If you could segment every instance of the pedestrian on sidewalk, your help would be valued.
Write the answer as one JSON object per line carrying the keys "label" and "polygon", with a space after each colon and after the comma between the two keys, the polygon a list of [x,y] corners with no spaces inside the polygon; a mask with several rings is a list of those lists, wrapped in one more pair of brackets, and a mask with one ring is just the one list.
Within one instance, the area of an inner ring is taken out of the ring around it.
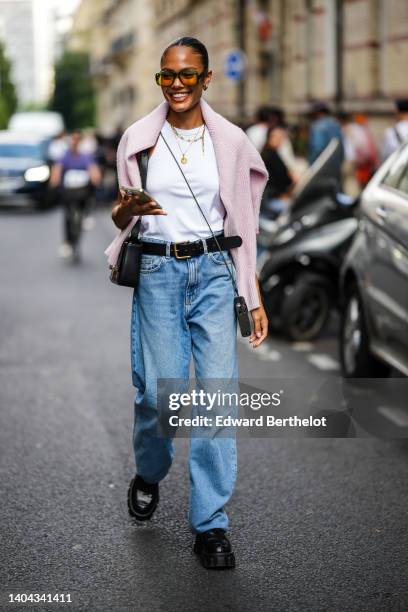
{"label": "pedestrian on sidewalk", "polygon": [[[144,243],[139,281],[133,295],[131,322],[131,355],[132,381],[136,389],[134,404],[134,447],[136,474],[130,483],[128,501],[130,514],[140,520],[150,519],[159,502],[159,482],[165,478],[172,464],[173,448],[171,439],[158,438],[155,434],[158,417],[157,398],[157,378],[188,379],[190,358],[192,354],[196,379],[238,379],[237,352],[237,322],[234,306],[234,291],[228,267],[236,280],[239,294],[244,296],[252,318],[253,328],[249,341],[255,349],[267,336],[267,317],[261,301],[256,270],[256,236],[261,198],[268,175],[260,155],[242,130],[216,112],[202,97],[212,78],[206,46],[195,38],[182,37],[169,44],[161,56],[161,70],[155,75],[165,101],[127,128],[119,143],[117,161],[119,184],[140,187],[141,181],[137,158],[142,151],[149,151],[146,188],[153,199],[149,204],[141,204],[135,196],[128,197],[121,189],[119,201],[112,211],[112,219],[121,232],[105,252],[110,265],[115,265],[122,243],[135,223],[140,219],[139,239]],[[195,538],[194,550],[205,567],[234,567],[235,559],[227,533],[228,519],[224,507],[232,495],[236,478],[236,442],[234,436],[209,438],[191,437],[189,460],[190,485],[189,524]],[[213,237],[180,172],[181,167],[222,249],[218,251]],[[242,237],[242,246],[231,247],[232,236]]]}
{"label": "pedestrian on sidewalk", "polygon": [[310,110],[311,124],[310,126],[308,160],[311,166],[326,148],[332,139],[338,139],[340,143],[340,147],[332,163],[333,171],[333,178],[337,179],[339,186],[341,182],[341,169],[344,157],[344,150],[343,137],[340,124],[332,115],[331,110],[325,102],[316,101],[312,103]]}
{"label": "pedestrian on sidewalk", "polygon": [[[62,202],[64,214],[63,225],[63,241],[58,250],[59,256],[64,259],[78,258],[78,245],[81,229],[92,229],[94,222],[89,214],[93,193],[100,185],[102,178],[101,172],[93,154],[81,151],[82,134],[80,130],[76,130],[70,135],[69,147],[62,156],[51,167],[50,188],[56,190]],[[87,177],[86,187],[78,188],[78,171],[85,173]]]}
{"label": "pedestrian on sidewalk", "polygon": [[384,161],[392,153],[399,148],[401,144],[408,141],[408,98],[403,98],[395,100],[396,111],[396,120],[393,126],[389,127],[385,130],[382,152],[382,157]]}
{"label": "pedestrian on sidewalk", "polygon": [[293,175],[298,175],[297,167],[298,161],[295,157],[291,141],[289,136],[285,119],[285,113],[280,107],[274,106],[262,106],[257,109],[256,116],[256,122],[246,129],[246,134],[252,143],[261,154],[267,144],[268,139],[271,132],[274,128],[280,128],[280,143],[278,149],[279,156]]}
{"label": "pedestrian on sidewalk", "polygon": [[285,138],[285,131],[284,126],[277,126],[269,129],[266,142],[261,152],[261,156],[269,174],[269,178],[263,194],[261,206],[261,214],[270,219],[275,219],[284,212],[286,212],[289,206],[291,193],[296,182],[296,178],[290,171],[280,153],[280,148]]}
{"label": "pedestrian on sidewalk", "polygon": [[367,117],[361,113],[357,113],[353,115],[346,113],[340,113],[338,116],[342,129],[344,146],[344,160],[342,170],[342,182],[343,190],[349,195],[357,197],[365,187],[379,165],[379,161],[376,144],[373,136],[369,128]]}
{"label": "pedestrian on sidewalk", "polygon": [[263,105],[258,107],[255,114],[255,122],[246,129],[246,134],[256,148],[260,153],[266,142],[267,134],[269,128],[281,122],[282,120],[282,114],[280,110],[270,106]]}

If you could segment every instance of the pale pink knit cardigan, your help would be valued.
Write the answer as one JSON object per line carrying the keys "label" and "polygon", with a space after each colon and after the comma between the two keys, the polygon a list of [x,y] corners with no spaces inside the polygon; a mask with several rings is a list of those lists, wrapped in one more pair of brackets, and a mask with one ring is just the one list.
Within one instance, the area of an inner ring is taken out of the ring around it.
{"label": "pale pink knit cardigan", "polygon": [[[261,198],[268,178],[268,173],[261,157],[246,135],[244,131],[213,110],[202,97],[200,103],[203,117],[213,142],[219,174],[220,196],[226,211],[224,222],[224,235],[241,235],[243,242],[240,247],[230,250],[237,273],[237,282],[239,293],[245,297],[249,310],[257,308],[259,303],[255,280],[256,268],[256,235],[259,231],[258,221]],[[135,154],[154,145],[158,138],[169,109],[168,101],[163,101],[147,115],[135,122],[126,129],[119,144],[117,155],[117,168],[119,184],[140,187],[141,179]],[[115,264],[123,242],[138,218],[134,216],[126,228],[122,230],[105,251],[110,266]],[[169,163],[175,162],[169,156]]]}

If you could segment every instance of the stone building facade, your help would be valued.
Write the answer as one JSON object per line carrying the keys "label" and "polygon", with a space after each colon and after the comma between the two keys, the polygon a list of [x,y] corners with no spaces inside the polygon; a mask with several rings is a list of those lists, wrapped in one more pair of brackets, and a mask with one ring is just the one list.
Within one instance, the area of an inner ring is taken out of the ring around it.
{"label": "stone building facade", "polygon": [[75,16],[69,46],[74,49],[84,49],[89,51],[91,59],[91,76],[96,90],[97,110],[97,123],[102,133],[110,134],[128,125],[138,117],[148,112],[157,102],[158,97],[152,75],[156,68],[152,51],[155,47],[152,4],[139,0],[82,0]]}
{"label": "stone building facade", "polygon": [[[249,121],[259,104],[272,103],[282,105],[291,116],[303,115],[312,99],[326,100],[337,110],[365,112],[375,120],[379,127],[390,120],[393,110],[393,98],[408,95],[408,81],[404,78],[408,57],[408,0],[222,0],[83,0],[76,16],[71,44],[81,44],[89,48],[92,57],[93,77],[97,89],[99,125],[108,129],[126,125],[149,111],[163,99],[153,75],[158,70],[161,53],[167,44],[178,36],[195,36],[204,42],[208,49],[214,79],[204,96],[216,110],[235,121],[243,123]],[[247,59],[245,78],[239,83],[225,76],[225,60],[228,52],[237,48],[243,49]]]}
{"label": "stone building facade", "polygon": [[273,98],[291,113],[300,114],[306,110],[311,99],[324,99],[336,110],[366,113],[379,128],[389,121],[394,109],[393,100],[397,97],[408,97],[408,82],[404,75],[408,59],[408,2],[404,0],[270,0],[269,10],[274,24],[275,35],[278,39],[275,49],[280,85]]}

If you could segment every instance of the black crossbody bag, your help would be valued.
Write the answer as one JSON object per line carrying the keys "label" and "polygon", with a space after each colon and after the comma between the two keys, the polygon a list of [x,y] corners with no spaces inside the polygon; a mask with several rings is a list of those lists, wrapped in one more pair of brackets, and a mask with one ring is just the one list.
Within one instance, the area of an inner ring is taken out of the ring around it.
{"label": "black crossbody bag", "polygon": [[[141,220],[140,218],[133,227],[129,235],[123,243],[115,266],[111,266],[110,280],[117,285],[136,288],[138,284],[140,273],[140,268],[142,252],[142,243],[138,238]],[[141,179],[142,188],[146,189],[146,184],[148,157],[147,150],[141,152],[138,162]]]}
{"label": "black crossbody bag", "polygon": [[221,255],[223,258],[225,263],[233,285],[235,294],[234,303],[234,307],[241,334],[244,337],[251,335],[251,325],[247,305],[244,297],[239,295],[238,289],[227,261],[223,253],[216,236],[213,231],[190,186],[186,177],[173,152],[167,142],[162,133],[160,131],[160,135],[163,139],[179,169],[182,174],[191,194],[201,213],[209,229]]}

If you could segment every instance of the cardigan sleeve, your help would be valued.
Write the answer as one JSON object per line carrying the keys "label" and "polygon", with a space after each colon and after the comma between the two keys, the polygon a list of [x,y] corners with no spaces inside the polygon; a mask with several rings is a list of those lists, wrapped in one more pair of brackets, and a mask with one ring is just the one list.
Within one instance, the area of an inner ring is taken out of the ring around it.
{"label": "cardigan sleeve", "polygon": [[[116,159],[117,165],[118,186],[127,185],[132,186],[132,182],[128,173],[126,159],[127,131],[125,131],[120,140],[118,146]],[[126,227],[120,231],[104,252],[107,257],[108,264],[112,266],[116,264],[121,247],[125,239],[139,218],[138,216],[133,216]]]}
{"label": "cardigan sleeve", "polygon": [[127,129],[122,136],[119,142],[117,150],[116,161],[117,168],[118,182],[119,186],[126,185],[131,185],[131,181],[127,171],[126,158],[126,154],[125,154],[127,142]]}
{"label": "cardigan sleeve", "polygon": [[259,232],[259,215],[262,196],[266,185],[268,181],[269,175],[263,160],[260,154],[248,138],[249,155],[250,183],[252,204],[253,208],[256,233],[257,235]]}

